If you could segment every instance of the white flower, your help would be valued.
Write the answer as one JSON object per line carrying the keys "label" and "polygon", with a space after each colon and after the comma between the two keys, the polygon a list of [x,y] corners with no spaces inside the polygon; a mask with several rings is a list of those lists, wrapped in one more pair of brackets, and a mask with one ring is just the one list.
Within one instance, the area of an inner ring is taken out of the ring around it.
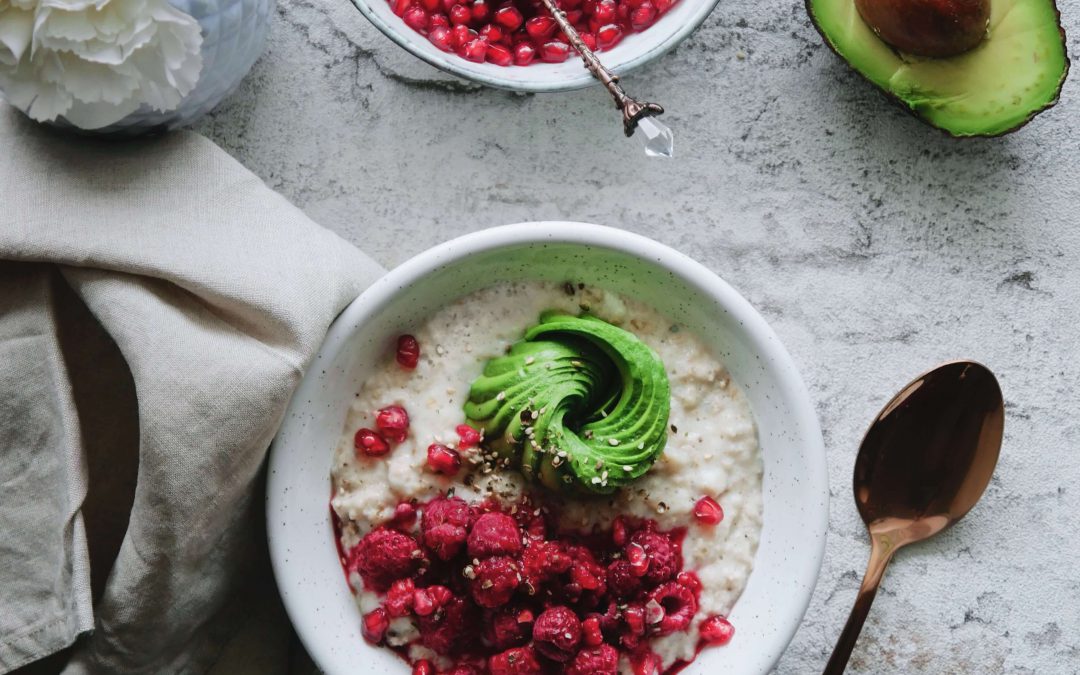
{"label": "white flower", "polygon": [[7,101],[37,121],[52,121],[61,116],[79,128],[96,129],[115,123],[144,104],[160,111],[173,110],[194,87],[202,70],[200,25],[194,18],[170,6],[165,0],[0,0],[0,90]]}

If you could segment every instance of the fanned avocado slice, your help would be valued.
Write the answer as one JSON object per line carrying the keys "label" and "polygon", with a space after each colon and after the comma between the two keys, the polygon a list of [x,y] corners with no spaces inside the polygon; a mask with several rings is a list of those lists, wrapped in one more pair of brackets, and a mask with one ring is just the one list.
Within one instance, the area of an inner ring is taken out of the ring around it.
{"label": "fanned avocado slice", "polygon": [[810,17],[830,47],[853,68],[925,122],[958,137],[1000,135],[1019,128],[1036,115],[1055,104],[1070,67],[1059,13],[1054,0],[992,0],[987,36],[978,46],[960,55],[943,58],[921,57],[900,53],[882,41],[862,19],[853,0],[805,0]]}
{"label": "fanned avocado slice", "polygon": [[472,387],[464,410],[470,425],[484,430],[488,448],[516,463],[524,475],[553,489],[608,494],[646,474],[666,446],[671,391],[663,363],[653,350],[631,333],[592,316],[577,317],[556,312],[545,312],[537,325],[526,330],[523,340],[513,345],[507,355],[490,360]]}

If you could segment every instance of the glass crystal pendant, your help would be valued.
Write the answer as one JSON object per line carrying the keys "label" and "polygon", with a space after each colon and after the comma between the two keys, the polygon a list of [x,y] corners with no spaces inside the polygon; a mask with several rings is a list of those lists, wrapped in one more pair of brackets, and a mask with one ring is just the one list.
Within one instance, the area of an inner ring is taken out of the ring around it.
{"label": "glass crystal pendant", "polygon": [[635,134],[643,144],[647,157],[662,157],[669,158],[673,157],[673,133],[671,129],[653,117],[644,117],[638,121]]}

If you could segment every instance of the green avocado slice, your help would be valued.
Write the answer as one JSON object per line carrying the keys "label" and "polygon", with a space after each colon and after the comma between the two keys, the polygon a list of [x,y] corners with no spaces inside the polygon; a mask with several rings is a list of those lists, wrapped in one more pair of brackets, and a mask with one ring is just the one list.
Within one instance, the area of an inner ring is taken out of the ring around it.
{"label": "green avocado slice", "polygon": [[945,58],[920,57],[899,53],[880,39],[862,19],[853,0],[805,0],[809,14],[830,47],[852,67],[924,121],[957,137],[1000,135],[1020,127],[1037,114],[1055,104],[1070,67],[1055,0],[991,0],[991,15],[986,39],[975,48],[957,56]]}
{"label": "green avocado slice", "polygon": [[491,359],[472,386],[464,410],[469,424],[484,431],[488,449],[514,461],[525,476],[552,489],[608,494],[641,477],[650,469],[665,447],[670,409],[670,388],[664,365],[656,353],[633,334],[593,316],[578,317],[549,310],[503,357]]}

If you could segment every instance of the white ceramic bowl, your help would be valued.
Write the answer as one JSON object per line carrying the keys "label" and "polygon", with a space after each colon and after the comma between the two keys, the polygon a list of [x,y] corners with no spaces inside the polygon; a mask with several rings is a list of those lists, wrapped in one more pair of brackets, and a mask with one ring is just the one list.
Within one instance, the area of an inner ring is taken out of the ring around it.
{"label": "white ceramic bowl", "polygon": [[[575,52],[565,62],[558,64],[535,63],[524,67],[513,66],[503,67],[487,63],[473,63],[454,54],[441,51],[394,14],[387,0],[352,0],[353,4],[381,31],[400,46],[439,69],[488,86],[536,93],[575,90],[598,83],[584,67]],[[680,0],[652,26],[640,33],[631,33],[612,49],[599,53],[602,63],[616,74],[623,75],[659,57],[677,45],[698,27],[711,12],[719,0]]]}
{"label": "white ceramic bowl", "polygon": [[331,457],[356,389],[398,335],[420,324],[428,314],[450,301],[495,282],[525,279],[578,280],[633,296],[654,305],[673,320],[693,330],[718,354],[749,399],[758,427],[764,463],[764,526],[753,572],[730,617],[738,633],[729,646],[705,650],[684,673],[762,674],[769,670],[786,647],[800,623],[814,589],[824,549],[828,514],[828,488],[822,436],[807,391],[786,350],[764,320],[736,291],[696,261],[649,239],[616,229],[577,223],[529,223],[485,230],[444,243],[400,265],[366,290],[338,317],[294,397],[270,454],[267,505],[269,546],[277,582],[287,610],[303,643],[325,673],[406,675],[408,668],[391,651],[366,645],[361,636],[359,612],[340,568],[329,512]]}

